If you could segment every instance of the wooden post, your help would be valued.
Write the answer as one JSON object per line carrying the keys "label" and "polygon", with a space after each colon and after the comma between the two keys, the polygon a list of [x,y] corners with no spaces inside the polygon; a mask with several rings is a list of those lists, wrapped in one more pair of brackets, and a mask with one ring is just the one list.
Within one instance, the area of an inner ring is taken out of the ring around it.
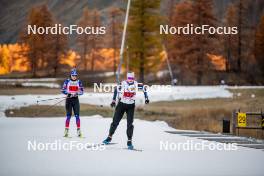
{"label": "wooden post", "polygon": [[[240,130],[239,129],[241,129],[239,127],[237,128],[237,134],[239,136],[239,132]],[[238,118],[236,113],[236,122],[237,122]],[[240,113],[240,109],[238,110],[238,113]],[[236,127],[239,125],[236,125]],[[236,123],[237,124],[237,123]]]}
{"label": "wooden post", "polygon": [[236,135],[236,117],[235,119],[236,115],[236,110],[233,110],[232,117],[232,134],[235,135]]}

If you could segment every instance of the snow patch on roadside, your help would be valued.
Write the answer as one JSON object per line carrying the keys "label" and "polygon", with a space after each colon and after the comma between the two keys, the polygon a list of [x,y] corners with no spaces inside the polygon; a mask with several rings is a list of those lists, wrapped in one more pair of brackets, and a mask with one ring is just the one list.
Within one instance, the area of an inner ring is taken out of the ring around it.
{"label": "snow patch on roadside", "polygon": [[[259,86],[244,86],[240,87],[232,86],[175,86],[165,91],[163,90],[158,90],[152,89],[149,93],[148,91],[150,101],[153,102],[165,101],[186,100],[200,99],[219,98],[232,98],[233,94],[227,89],[239,89],[264,88],[263,86],[257,87]],[[62,97],[65,95],[60,94],[56,95],[22,95],[4,96],[0,96],[1,101],[0,108],[0,117],[4,117],[4,111],[9,108],[18,108],[23,106],[36,105],[38,100],[40,100],[58,97]],[[100,93],[88,92],[81,96],[80,97],[80,103],[96,105],[101,106],[109,106],[109,104],[112,100],[113,93]],[[140,106],[144,104],[144,97],[143,92],[138,92],[137,94],[136,104]],[[59,101],[58,99],[53,101],[39,102],[39,105],[52,105]],[[66,101],[63,101],[57,105],[62,107]],[[41,83],[37,83],[35,85],[39,84]]]}
{"label": "snow patch on roadside", "polygon": [[60,88],[60,85],[56,83],[37,83],[31,82],[28,82],[20,84],[25,87],[41,87],[56,88]]}

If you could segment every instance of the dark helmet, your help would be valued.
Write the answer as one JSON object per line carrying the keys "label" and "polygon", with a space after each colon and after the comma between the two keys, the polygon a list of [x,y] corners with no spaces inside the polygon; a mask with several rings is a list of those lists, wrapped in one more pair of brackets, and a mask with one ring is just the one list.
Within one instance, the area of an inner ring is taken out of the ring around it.
{"label": "dark helmet", "polygon": [[73,76],[77,76],[78,74],[77,75],[77,70],[75,68],[71,70],[71,74],[69,75]]}

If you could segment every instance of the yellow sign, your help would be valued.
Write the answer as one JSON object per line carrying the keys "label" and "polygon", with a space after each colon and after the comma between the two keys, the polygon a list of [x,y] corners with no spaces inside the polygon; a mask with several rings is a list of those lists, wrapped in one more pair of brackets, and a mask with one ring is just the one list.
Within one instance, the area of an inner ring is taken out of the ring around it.
{"label": "yellow sign", "polygon": [[238,127],[246,127],[247,123],[246,125],[246,113],[238,113],[237,120],[238,118]]}

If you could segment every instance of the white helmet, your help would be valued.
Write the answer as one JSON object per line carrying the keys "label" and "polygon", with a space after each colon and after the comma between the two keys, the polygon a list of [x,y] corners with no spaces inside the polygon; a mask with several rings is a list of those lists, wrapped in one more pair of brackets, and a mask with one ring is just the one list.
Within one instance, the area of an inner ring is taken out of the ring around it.
{"label": "white helmet", "polygon": [[127,80],[134,80],[135,78],[134,72],[128,72],[127,75]]}

